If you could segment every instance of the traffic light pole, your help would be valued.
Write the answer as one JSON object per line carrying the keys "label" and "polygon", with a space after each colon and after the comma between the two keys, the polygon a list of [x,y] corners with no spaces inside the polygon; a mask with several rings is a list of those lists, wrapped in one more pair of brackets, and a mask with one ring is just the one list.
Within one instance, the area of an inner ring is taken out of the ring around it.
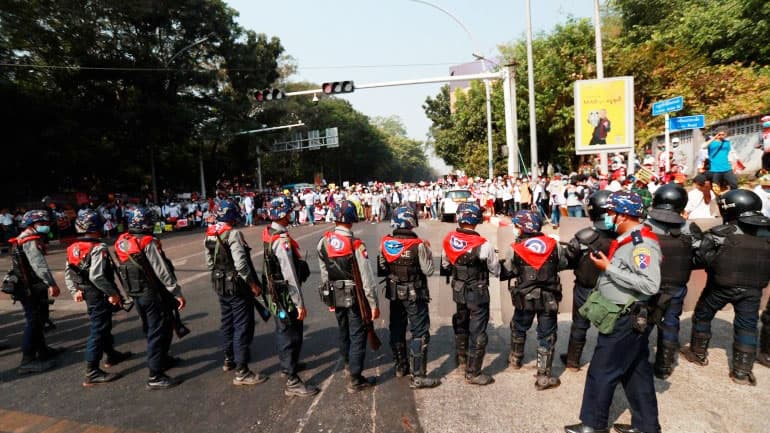
{"label": "traffic light pole", "polygon": [[[241,131],[232,135],[240,135],[253,134],[272,131],[283,129],[289,129],[293,127],[304,126],[304,123],[301,121],[295,124],[285,125],[273,127],[269,127],[251,130]],[[256,148],[257,160],[257,165],[258,185],[260,192],[263,190],[262,178],[261,161],[261,154],[258,144]]]}

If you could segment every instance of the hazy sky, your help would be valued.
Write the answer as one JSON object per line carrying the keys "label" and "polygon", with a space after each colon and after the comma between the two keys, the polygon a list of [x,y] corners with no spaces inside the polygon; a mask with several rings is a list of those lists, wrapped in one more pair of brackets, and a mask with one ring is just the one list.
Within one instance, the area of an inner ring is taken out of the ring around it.
{"label": "hazy sky", "polygon": [[[472,53],[479,52],[488,57],[496,57],[498,45],[524,37],[526,29],[525,0],[425,0],[449,11],[461,20],[474,37],[473,41],[451,17],[428,5],[410,0],[245,0],[227,0],[228,4],[240,13],[239,22],[244,28],[279,37],[287,53],[294,57],[298,64],[298,72],[291,80],[317,82],[348,80],[363,83],[447,76],[449,66],[473,60]],[[421,107],[427,97],[437,95],[442,83],[360,90],[345,97],[358,110],[369,116],[383,116],[398,115],[403,121],[410,137],[424,141],[430,124]],[[569,16],[593,17],[593,0],[532,0],[532,19],[535,32],[551,30],[556,24],[565,22]]]}

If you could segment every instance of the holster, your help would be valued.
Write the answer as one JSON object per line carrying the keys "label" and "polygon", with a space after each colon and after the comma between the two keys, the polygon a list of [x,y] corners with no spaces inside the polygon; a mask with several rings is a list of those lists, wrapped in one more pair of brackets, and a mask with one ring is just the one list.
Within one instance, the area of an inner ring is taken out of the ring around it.
{"label": "holster", "polygon": [[219,296],[234,296],[240,293],[242,284],[239,276],[237,272],[232,272],[228,273],[220,270],[212,270],[212,282],[214,290]]}
{"label": "holster", "polygon": [[322,303],[328,307],[336,307],[336,300],[335,291],[333,285],[329,282],[322,284],[319,288],[319,293]]}
{"label": "holster", "polygon": [[355,283],[351,281],[341,280],[329,282],[333,290],[334,302],[334,307],[339,308],[349,308],[353,306],[355,297],[354,291],[355,289]]}
{"label": "holster", "polygon": [[453,279],[451,283],[453,291],[453,301],[457,303],[478,305],[491,302],[490,301],[489,291],[487,282],[479,280],[468,282],[456,279]]}
{"label": "holster", "polygon": [[673,297],[673,292],[677,289],[661,287],[659,293],[650,299],[649,310],[649,322],[660,326],[662,324],[664,315],[670,304]]}
{"label": "holster", "polygon": [[402,283],[390,280],[388,280],[386,286],[386,298],[392,300],[408,301],[413,302],[419,299],[428,299],[428,294],[427,287],[424,287],[421,280],[413,282]]}
{"label": "holster", "polygon": [[561,297],[559,293],[555,294],[554,292],[542,289],[537,286],[526,291],[512,291],[512,297],[515,308],[526,311],[535,311],[558,312],[558,305]]}
{"label": "holster", "polygon": [[634,330],[640,333],[645,333],[647,329],[649,323],[650,308],[646,302],[636,302],[630,306],[630,311],[631,317]]}

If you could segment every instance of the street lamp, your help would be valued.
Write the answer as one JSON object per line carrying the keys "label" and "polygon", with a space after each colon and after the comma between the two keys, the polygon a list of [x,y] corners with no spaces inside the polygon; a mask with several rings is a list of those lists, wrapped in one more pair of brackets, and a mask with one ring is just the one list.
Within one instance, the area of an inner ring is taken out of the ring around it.
{"label": "street lamp", "polygon": [[[484,79],[486,103],[487,130],[488,152],[488,177],[490,180],[494,178],[493,158],[492,131],[490,87],[489,80]],[[411,0],[411,1],[423,4],[434,8],[449,16],[451,18],[463,29],[469,38],[474,49],[476,46],[475,40],[472,34],[460,19],[447,10],[437,5],[425,0]],[[474,52],[472,56],[479,60],[481,64],[483,72],[487,72],[487,68],[483,56],[479,55]]]}

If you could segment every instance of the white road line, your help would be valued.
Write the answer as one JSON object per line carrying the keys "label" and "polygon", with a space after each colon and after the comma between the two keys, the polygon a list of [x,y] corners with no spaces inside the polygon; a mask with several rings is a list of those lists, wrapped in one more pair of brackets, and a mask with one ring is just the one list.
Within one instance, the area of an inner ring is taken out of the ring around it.
{"label": "white road line", "polygon": [[[372,394],[372,408],[370,413],[371,417],[372,425],[372,433],[376,433],[376,417],[377,419],[376,397],[378,386],[374,386]],[[375,368],[375,377],[379,378],[380,373],[379,368],[379,364]]]}
{"label": "white road line", "polygon": [[299,420],[299,424],[297,429],[294,433],[302,433],[308,421],[312,415],[316,406],[321,399],[325,392],[328,388],[337,371],[339,371],[342,361],[339,357],[335,365],[334,370],[330,376],[321,384],[321,390],[316,396],[311,404],[308,408],[304,417]]}

